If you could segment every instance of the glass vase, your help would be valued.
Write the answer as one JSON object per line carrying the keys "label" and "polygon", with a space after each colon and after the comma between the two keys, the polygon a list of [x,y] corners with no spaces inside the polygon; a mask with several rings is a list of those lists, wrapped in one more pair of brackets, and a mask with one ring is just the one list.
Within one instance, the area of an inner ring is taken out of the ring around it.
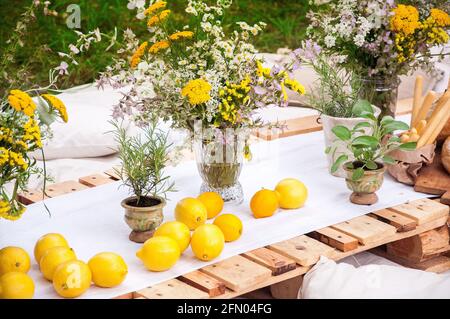
{"label": "glass vase", "polygon": [[364,77],[360,79],[362,86],[359,93],[359,97],[368,100],[373,105],[377,106],[381,111],[380,116],[380,120],[384,115],[389,115],[395,117],[397,103],[398,93],[398,89],[400,82],[399,78],[396,76],[372,76],[370,77]]}
{"label": "glass vase", "polygon": [[247,135],[243,130],[210,128],[212,129],[208,129],[196,130],[194,137],[194,151],[198,170],[203,181],[200,190],[201,193],[206,192],[215,192],[222,196],[224,201],[238,204],[243,201],[243,190],[239,181],[239,177],[243,166],[244,152],[246,145]]}

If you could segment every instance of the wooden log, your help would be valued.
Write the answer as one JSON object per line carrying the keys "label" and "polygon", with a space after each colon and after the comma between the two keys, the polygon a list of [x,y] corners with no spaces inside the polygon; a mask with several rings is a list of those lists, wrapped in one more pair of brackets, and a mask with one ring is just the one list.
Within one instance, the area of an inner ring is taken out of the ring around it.
{"label": "wooden log", "polygon": [[140,290],[134,293],[134,298],[143,297],[149,299],[205,299],[209,297],[207,293],[191,286],[177,279],[171,279],[171,280]]}
{"label": "wooden log", "polygon": [[224,283],[225,283],[226,287],[234,291],[240,291],[244,290],[248,287],[255,285],[271,277],[272,271],[269,269],[251,261],[244,257],[238,255],[212,265],[207,266],[201,269],[201,271],[211,276]]}
{"label": "wooden log", "polygon": [[178,278],[180,280],[194,287],[207,293],[210,297],[214,297],[219,296],[225,293],[226,288],[224,283],[210,276],[203,272],[199,271],[193,271],[182,276]]}
{"label": "wooden log", "polygon": [[243,254],[241,255],[271,270],[273,276],[279,275],[294,269],[296,268],[296,263],[294,260],[284,256],[274,251],[270,250],[266,248],[259,248],[261,249],[256,249]]}
{"label": "wooden log", "polygon": [[303,276],[299,276],[274,284],[270,286],[270,290],[273,297],[273,298],[278,299],[298,299],[298,293],[301,287],[303,280]]}
{"label": "wooden log", "polygon": [[372,242],[380,240],[382,238],[391,236],[397,232],[397,230],[395,227],[365,215],[364,215],[342,223],[331,226],[331,227],[340,231],[348,235],[358,239],[359,242],[364,245],[369,244]]}
{"label": "wooden log", "polygon": [[436,256],[441,253],[449,250],[449,232],[447,226],[445,226],[422,233],[418,235],[390,243],[386,245],[388,254],[397,256],[412,262],[420,262]]}
{"label": "wooden log", "polygon": [[353,250],[358,248],[358,239],[355,238],[337,230],[330,227],[326,227],[321,229],[320,229],[309,234],[308,235],[315,239],[320,241],[324,243],[341,251],[345,252]]}
{"label": "wooden log", "polygon": [[406,232],[415,229],[417,226],[417,222],[412,219],[396,213],[390,210],[386,209],[382,209],[374,212],[369,215],[385,223],[387,223],[393,226],[397,229],[397,232]]}
{"label": "wooden log", "polygon": [[303,266],[310,266],[315,264],[319,260],[320,256],[330,257],[336,249],[305,235],[303,235],[291,239],[268,246],[268,248],[277,252],[283,255],[293,259],[299,264]]}

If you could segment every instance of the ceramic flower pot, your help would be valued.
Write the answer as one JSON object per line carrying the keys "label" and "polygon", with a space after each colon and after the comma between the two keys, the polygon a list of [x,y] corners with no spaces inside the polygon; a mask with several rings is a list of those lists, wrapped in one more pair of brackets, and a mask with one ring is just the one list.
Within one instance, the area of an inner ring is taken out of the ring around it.
{"label": "ceramic flower pot", "polygon": [[152,236],[157,227],[163,222],[163,208],[166,204],[166,202],[163,198],[157,197],[144,197],[144,205],[136,206],[137,196],[125,198],[121,203],[121,205],[125,210],[125,221],[132,230],[129,236],[130,240],[135,242],[142,243]]}
{"label": "ceramic flower pot", "polygon": [[384,173],[386,169],[385,164],[377,163],[379,167],[377,170],[365,170],[364,174],[361,178],[356,181],[352,180],[352,175],[355,169],[351,167],[352,162],[348,162],[343,166],[346,173],[346,183],[348,188],[353,192],[350,196],[350,201],[355,204],[362,205],[372,205],[378,201],[378,197],[376,193],[381,187],[383,183],[384,179]]}
{"label": "ceramic flower pot", "polygon": [[[323,114],[321,116],[325,141],[325,147],[327,148],[332,146],[336,146],[336,150],[335,154],[327,154],[328,169],[329,173],[335,176],[344,178],[346,177],[346,173],[343,168],[339,168],[335,173],[331,173],[331,168],[335,160],[341,155],[347,155],[350,161],[354,159],[353,155],[350,150],[346,147],[345,143],[339,140],[331,130],[337,125],[341,125],[351,129],[357,124],[368,120],[364,118],[345,118],[335,117]],[[375,116],[378,116],[380,114],[380,110],[375,107]],[[365,134],[369,135],[371,133],[368,128],[364,128]]]}

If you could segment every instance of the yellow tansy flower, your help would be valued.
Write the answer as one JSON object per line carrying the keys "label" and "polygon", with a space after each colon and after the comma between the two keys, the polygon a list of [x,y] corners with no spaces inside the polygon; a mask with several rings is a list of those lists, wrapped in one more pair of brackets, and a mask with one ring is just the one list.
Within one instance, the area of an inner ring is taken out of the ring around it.
{"label": "yellow tansy flower", "polygon": [[422,26],[419,20],[419,13],[417,9],[413,6],[400,4],[393,10],[394,14],[390,22],[390,26],[392,31],[400,33],[406,36],[413,34],[413,33]]}
{"label": "yellow tansy flower", "polygon": [[147,16],[151,15],[161,9],[163,9],[166,7],[167,3],[168,2],[162,1],[157,1],[149,7],[144,11],[144,14]]}
{"label": "yellow tansy flower", "polygon": [[182,32],[177,32],[169,36],[169,39],[172,41],[176,41],[180,39],[189,39],[193,37],[194,33],[191,31],[180,31]]}
{"label": "yellow tansy flower", "polygon": [[160,51],[166,49],[170,47],[170,45],[169,41],[165,40],[161,41],[160,41],[154,44],[150,47],[149,52],[152,54],[156,54]]}
{"label": "yellow tansy flower", "polygon": [[181,93],[183,97],[188,97],[190,105],[197,105],[202,104],[207,102],[212,98],[209,94],[212,88],[210,84],[206,81],[202,79],[196,79],[188,82],[186,86],[182,89]]}
{"label": "yellow tansy flower", "polygon": [[134,68],[138,65],[141,60],[142,56],[143,56],[148,45],[148,42],[143,42],[138,48],[135,52],[131,58],[131,60],[130,64],[132,68]]}
{"label": "yellow tansy flower", "polygon": [[13,107],[16,111],[21,112],[28,116],[33,116],[36,108],[36,105],[29,95],[27,93],[20,90],[11,90],[8,99],[9,104]]}
{"label": "yellow tansy flower", "polygon": [[433,19],[437,26],[441,27],[445,27],[450,25],[450,16],[445,12],[439,9],[431,9],[430,13],[430,17]]}
{"label": "yellow tansy flower", "polygon": [[46,101],[47,101],[50,106],[58,112],[61,118],[64,122],[68,122],[68,116],[66,107],[62,101],[60,99],[53,95],[48,94],[44,94],[40,96]]}
{"label": "yellow tansy flower", "polygon": [[147,25],[149,27],[153,27],[153,26],[166,20],[170,14],[171,12],[171,10],[163,10],[162,12],[158,14],[153,16],[148,20]]}

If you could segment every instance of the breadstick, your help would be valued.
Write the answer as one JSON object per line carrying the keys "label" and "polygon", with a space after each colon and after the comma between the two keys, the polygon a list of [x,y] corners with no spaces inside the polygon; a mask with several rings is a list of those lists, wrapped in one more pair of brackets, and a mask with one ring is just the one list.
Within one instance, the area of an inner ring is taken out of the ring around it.
{"label": "breadstick", "polygon": [[439,124],[441,119],[445,117],[446,113],[448,111],[447,107],[447,103],[445,106],[439,109],[435,109],[425,129],[418,142],[417,143],[417,148],[419,148],[425,145],[429,141],[432,134],[433,134],[434,130]]}
{"label": "breadstick", "polygon": [[450,102],[447,102],[447,103],[443,109],[444,113],[443,116],[444,117],[439,119],[439,122],[435,129],[433,131],[430,137],[427,141],[426,144],[433,144],[440,133],[446,124],[450,117]]}
{"label": "breadstick", "polygon": [[429,111],[432,105],[436,98],[436,94],[434,91],[430,91],[425,98],[421,107],[420,108],[418,113],[413,123],[412,127],[415,127],[422,120],[426,119]]}
{"label": "breadstick", "polygon": [[413,101],[413,105],[411,121],[410,126],[413,127],[413,125],[416,121],[416,118],[419,112],[420,107],[423,88],[423,77],[419,75],[419,76],[416,77],[414,90]]}
{"label": "breadstick", "polygon": [[436,105],[435,109],[439,109],[443,107],[450,99],[450,90],[448,90],[440,97],[436,103]]}

